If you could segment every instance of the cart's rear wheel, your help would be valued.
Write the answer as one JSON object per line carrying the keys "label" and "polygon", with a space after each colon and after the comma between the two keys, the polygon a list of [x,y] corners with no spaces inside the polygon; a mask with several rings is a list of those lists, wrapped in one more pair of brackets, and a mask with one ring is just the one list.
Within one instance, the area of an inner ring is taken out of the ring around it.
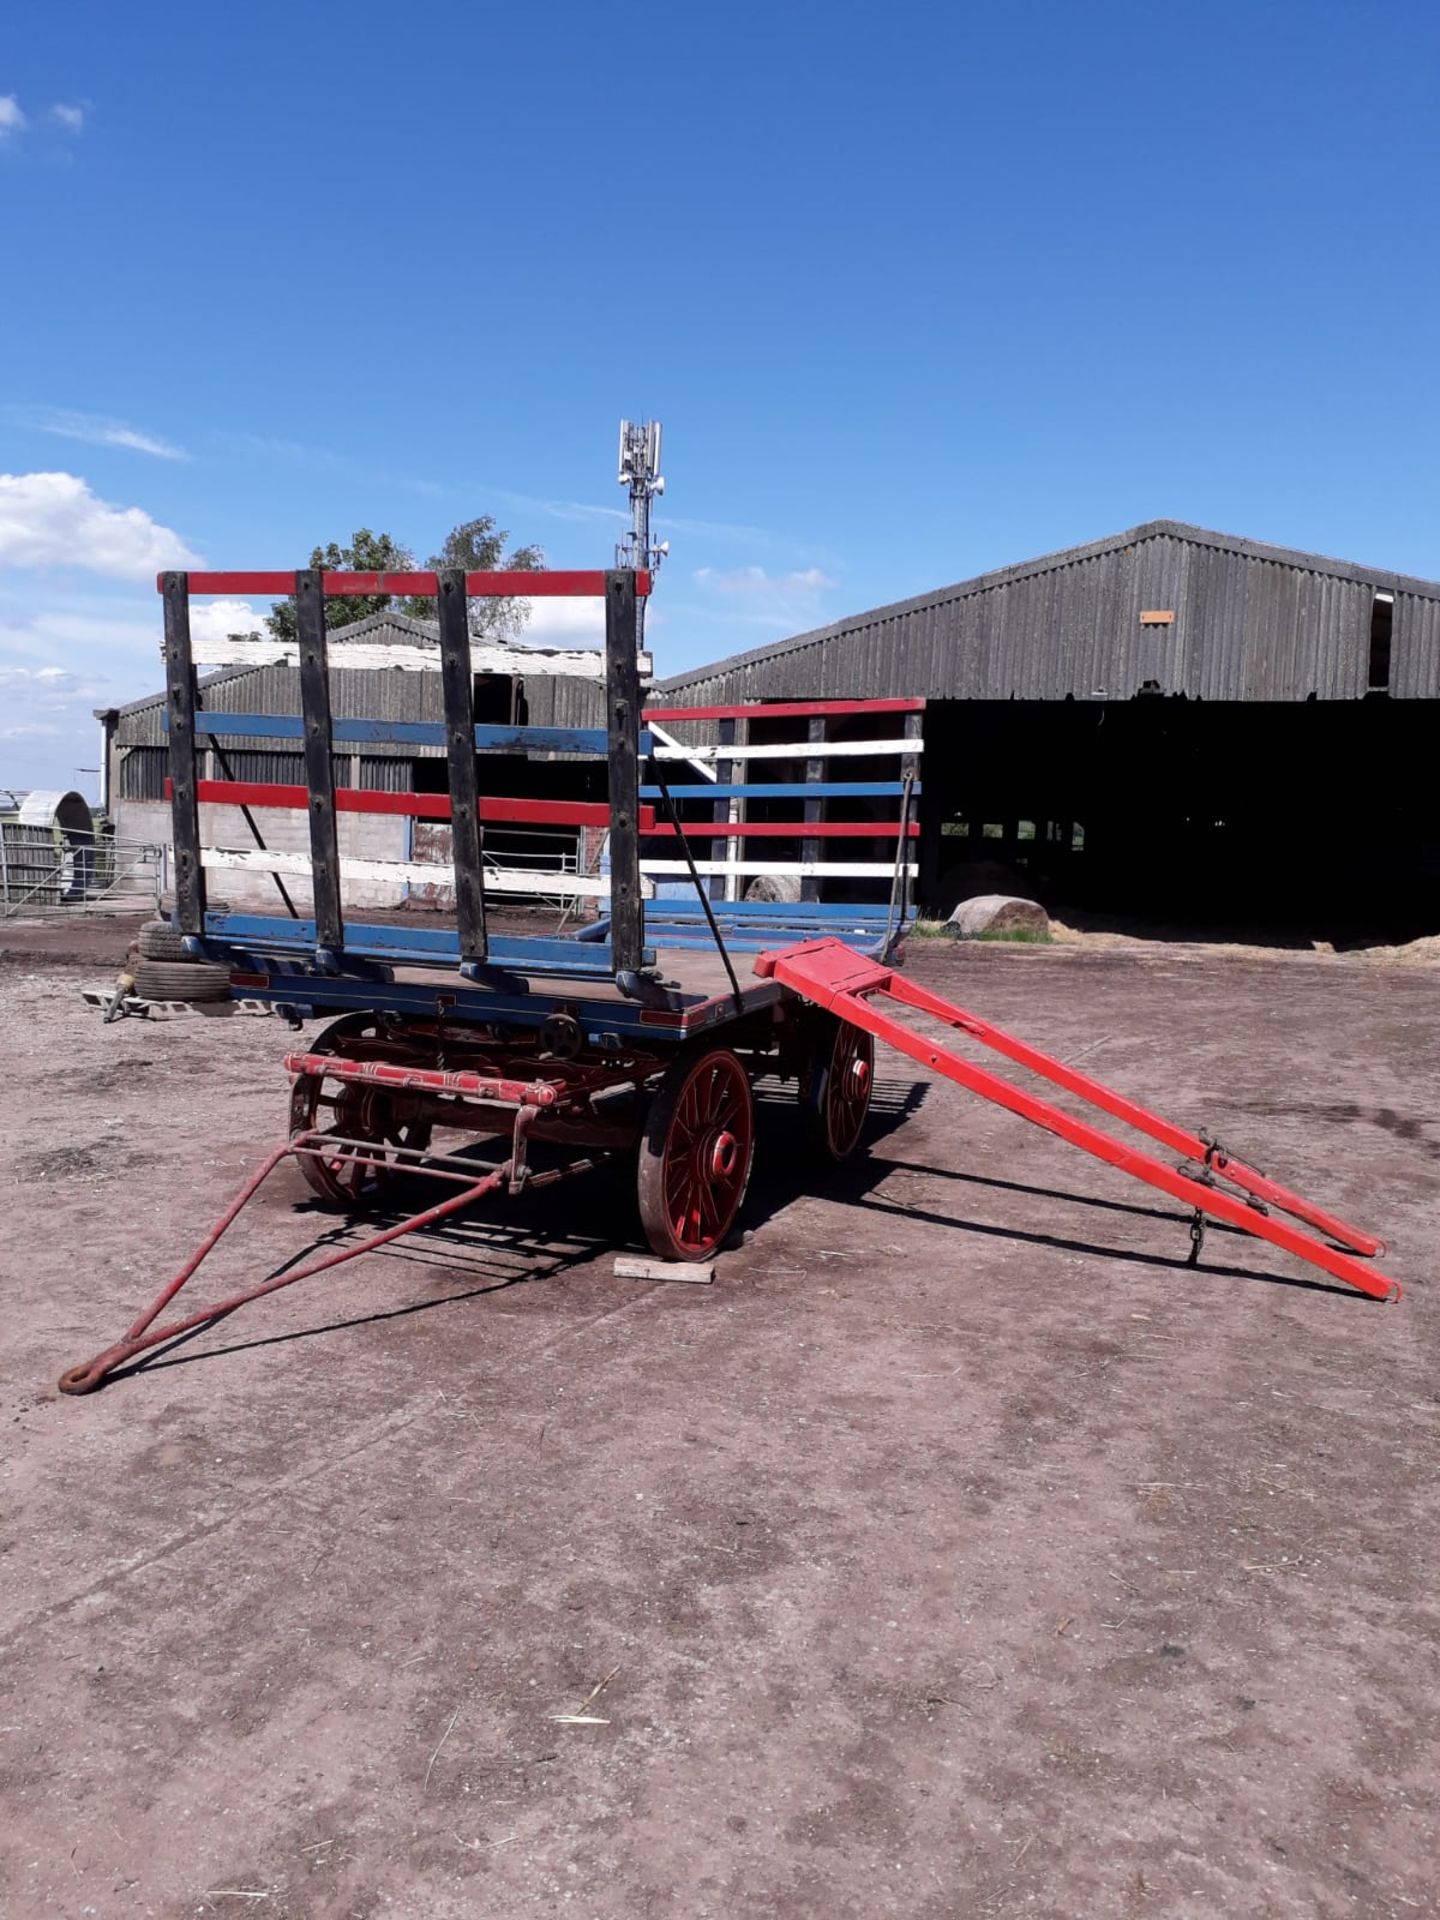
{"label": "cart's rear wheel", "polygon": [[748,1074],[737,1056],[726,1048],[680,1053],[666,1071],[647,1118],[639,1155],[638,1192],[641,1221],[651,1248],[660,1258],[690,1262],[709,1258],[726,1238],[740,1209],[748,1183],[754,1151],[754,1110]]}
{"label": "cart's rear wheel", "polygon": [[871,1033],[826,1013],[817,1020],[810,1052],[800,1081],[799,1096],[812,1146],[827,1157],[838,1162],[848,1157],[860,1141],[869,1113],[874,1074],[874,1041]]}
{"label": "cart's rear wheel", "polygon": [[[290,1137],[312,1131],[338,1139],[333,1151],[297,1154],[301,1174],[316,1196],[329,1204],[352,1210],[380,1205],[407,1169],[408,1155],[400,1158],[395,1149],[423,1152],[430,1144],[431,1122],[415,1118],[409,1101],[382,1088],[337,1082],[317,1073],[297,1075],[291,1091]],[[311,1052],[336,1054],[349,1047],[364,1057],[369,1050],[363,1043],[379,1039],[380,1029],[373,1016],[351,1015],[337,1021],[316,1037]],[[360,1146],[340,1146],[340,1140],[361,1142]]]}

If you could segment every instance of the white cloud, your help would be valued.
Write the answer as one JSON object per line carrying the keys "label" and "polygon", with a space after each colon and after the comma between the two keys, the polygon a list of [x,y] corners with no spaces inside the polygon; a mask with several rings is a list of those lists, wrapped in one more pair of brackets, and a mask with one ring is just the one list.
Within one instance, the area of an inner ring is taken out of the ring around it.
{"label": "white cloud", "polygon": [[629,524],[630,514],[619,508],[560,499],[542,498],[502,488],[490,487],[486,494],[508,509],[531,514],[540,514],[568,522],[581,523],[596,522]]}
{"label": "white cloud", "polygon": [[196,567],[202,564],[177,533],[153,520],[143,509],[116,507],[96,497],[82,478],[65,472],[14,475],[0,473],[0,563],[22,568],[76,567],[112,578],[140,581],[164,568]]}
{"label": "white cloud", "polygon": [[85,589],[38,578],[22,593],[21,576],[0,571],[0,784],[94,789],[94,778],[78,772],[97,763],[95,708],[120,705],[154,691],[164,683],[161,663],[162,611],[158,594],[127,587]]}
{"label": "white cloud", "polygon": [[[93,763],[94,743],[93,709],[105,698],[102,682],[58,667],[30,668],[0,663],[0,743],[6,743],[1,765],[8,780],[16,780],[18,785],[43,784],[72,785],[78,765]],[[20,753],[26,742],[35,743],[32,752]]]}
{"label": "white cloud", "polygon": [[10,409],[10,416],[20,424],[41,432],[91,445],[112,447],[141,452],[166,460],[183,461],[190,457],[183,449],[156,435],[139,430],[120,420],[66,409],[46,408],[22,409]]}
{"label": "white cloud", "polygon": [[727,594],[778,594],[817,593],[833,588],[837,583],[815,566],[781,575],[772,575],[763,567],[753,565],[722,572],[706,566],[695,571],[694,577],[698,583],[714,591]]}
{"label": "white cloud", "polygon": [[71,104],[57,103],[50,109],[51,117],[68,131],[77,133],[84,129],[87,109],[84,104]]}
{"label": "white cloud", "polygon": [[63,668],[50,666],[37,669],[16,665],[0,664],[0,688],[25,687],[32,683],[52,683],[56,686],[70,683],[76,677]]}
{"label": "white cloud", "polygon": [[0,142],[23,131],[28,123],[16,97],[12,95],[0,95]]}
{"label": "white cloud", "polygon": [[520,645],[548,647],[603,647],[605,640],[605,619],[603,602],[586,598],[550,597],[531,600],[529,617],[519,636]]}
{"label": "white cloud", "polygon": [[224,639],[233,634],[266,633],[265,619],[269,609],[258,610],[246,601],[226,598],[196,598],[190,602],[190,621],[192,638],[198,640]]}

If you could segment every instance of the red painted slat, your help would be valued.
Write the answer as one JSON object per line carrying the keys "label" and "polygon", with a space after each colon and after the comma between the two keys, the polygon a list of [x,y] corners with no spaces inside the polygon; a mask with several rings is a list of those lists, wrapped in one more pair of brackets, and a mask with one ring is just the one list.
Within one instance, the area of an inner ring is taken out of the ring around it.
{"label": "red painted slat", "polygon": [[662,723],[733,718],[767,719],[774,718],[836,716],[918,712],[925,710],[926,702],[923,698],[879,698],[872,700],[848,700],[762,703],[688,708],[645,708],[644,718]]}
{"label": "red painted slat", "polygon": [[[728,838],[758,837],[803,839],[818,838],[874,838],[899,837],[899,822],[748,822],[722,823],[685,821],[683,825],[686,838]],[[673,836],[675,829],[667,822],[660,822],[653,830],[656,836]],[[920,831],[919,823],[912,821],[907,829],[907,838],[918,838]]]}
{"label": "red painted slat", "polygon": [[[605,803],[487,795],[479,801],[480,820],[493,824],[520,824],[607,827],[610,813]],[[336,788],[336,810],[446,820],[452,815],[448,794],[395,793],[379,790]],[[211,804],[304,810],[308,805],[307,789],[301,785],[200,780],[197,784],[198,801]],[[640,832],[653,832],[654,809],[640,808]],[[171,790],[168,778],[165,783],[165,797],[169,800]]]}
{"label": "red painted slat", "polygon": [[[604,597],[605,573],[593,571],[473,572],[466,575],[467,593],[472,597]],[[329,597],[350,597],[379,594],[435,596],[438,589],[434,572],[415,571],[385,573],[325,572],[322,590]],[[213,572],[197,571],[187,575],[190,595],[230,594],[284,597],[294,591],[294,571]],[[636,591],[643,596],[651,591],[651,575],[643,569],[636,574]],[[158,575],[156,588],[163,591],[164,575]]]}

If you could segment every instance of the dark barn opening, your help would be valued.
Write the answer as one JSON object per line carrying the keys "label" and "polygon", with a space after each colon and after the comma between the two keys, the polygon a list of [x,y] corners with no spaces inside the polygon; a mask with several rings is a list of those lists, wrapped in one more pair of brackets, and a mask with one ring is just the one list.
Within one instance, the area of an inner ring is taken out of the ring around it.
{"label": "dark barn opening", "polygon": [[933,702],[927,712],[921,891],[930,912],[946,911],[982,877],[985,890],[1032,892],[1063,920],[1068,908],[1139,924],[1165,921],[1218,936],[1248,928],[1274,936],[1342,942],[1407,940],[1440,927],[1440,812],[1429,755],[1435,738],[1435,712],[1429,704],[1379,701],[1247,705],[1142,696],[1129,702]]}
{"label": "dark barn opening", "polygon": [[1440,931],[1440,800],[1430,758],[1440,731],[1440,585],[1168,521],[1154,521],[1107,539],[980,575],[679,676],[664,685],[672,704],[923,696],[920,905],[932,917],[977,891],[1027,892],[1063,920],[1201,937],[1393,943]]}

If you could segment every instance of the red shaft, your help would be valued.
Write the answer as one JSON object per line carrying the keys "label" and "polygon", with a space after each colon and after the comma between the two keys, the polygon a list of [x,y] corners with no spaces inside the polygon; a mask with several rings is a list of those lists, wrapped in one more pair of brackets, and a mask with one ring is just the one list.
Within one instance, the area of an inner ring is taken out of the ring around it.
{"label": "red shaft", "polygon": [[[853,952],[833,938],[759,956],[756,972],[774,978],[930,1069],[1188,1205],[1288,1251],[1376,1300],[1401,1297],[1399,1284],[1283,1221],[1259,1212],[1239,1198],[1189,1177],[929,1040],[870,1004],[869,995],[883,996],[931,1015],[994,1046],[996,1029]],[[1009,1057],[1030,1056],[1020,1061],[1104,1108],[1158,1138],[1204,1156],[1204,1143],[1005,1034]],[[1344,1234],[1351,1244],[1368,1239],[1347,1227]],[[1224,1170],[1232,1178],[1234,1162]]]}
{"label": "red shaft", "polygon": [[94,1390],[112,1370],[133,1357],[182,1334],[225,1317],[242,1306],[367,1253],[457,1211],[499,1186],[508,1177],[509,1165],[489,1172],[484,1179],[430,1208],[359,1243],[285,1273],[150,1332],[146,1330],[169,1301],[182,1288],[274,1167],[310,1136],[303,1136],[272,1153],[179,1274],[167,1285],[121,1341],[88,1362],[67,1371],[58,1382],[61,1391],[76,1395]]}
{"label": "red shaft", "polygon": [[[984,1045],[1153,1138],[1171,1150],[1201,1162],[1207,1158],[1207,1143],[1191,1132],[1169,1122],[1099,1082],[1065,1065],[972,1013],[944,1001],[893,973],[882,990],[895,1000],[960,1029]],[[1355,1253],[1369,1257],[1383,1252],[1385,1243],[1294,1194],[1223,1151],[1212,1160],[1214,1170],[1273,1207],[1302,1220]]]}
{"label": "red shaft", "polygon": [[284,1059],[285,1070],[293,1075],[325,1076],[347,1082],[380,1085],[403,1090],[461,1094],[507,1106],[521,1105],[549,1109],[568,1091],[563,1081],[527,1082],[457,1070],[417,1068],[381,1061],[354,1061],[335,1055],[289,1054]]}

